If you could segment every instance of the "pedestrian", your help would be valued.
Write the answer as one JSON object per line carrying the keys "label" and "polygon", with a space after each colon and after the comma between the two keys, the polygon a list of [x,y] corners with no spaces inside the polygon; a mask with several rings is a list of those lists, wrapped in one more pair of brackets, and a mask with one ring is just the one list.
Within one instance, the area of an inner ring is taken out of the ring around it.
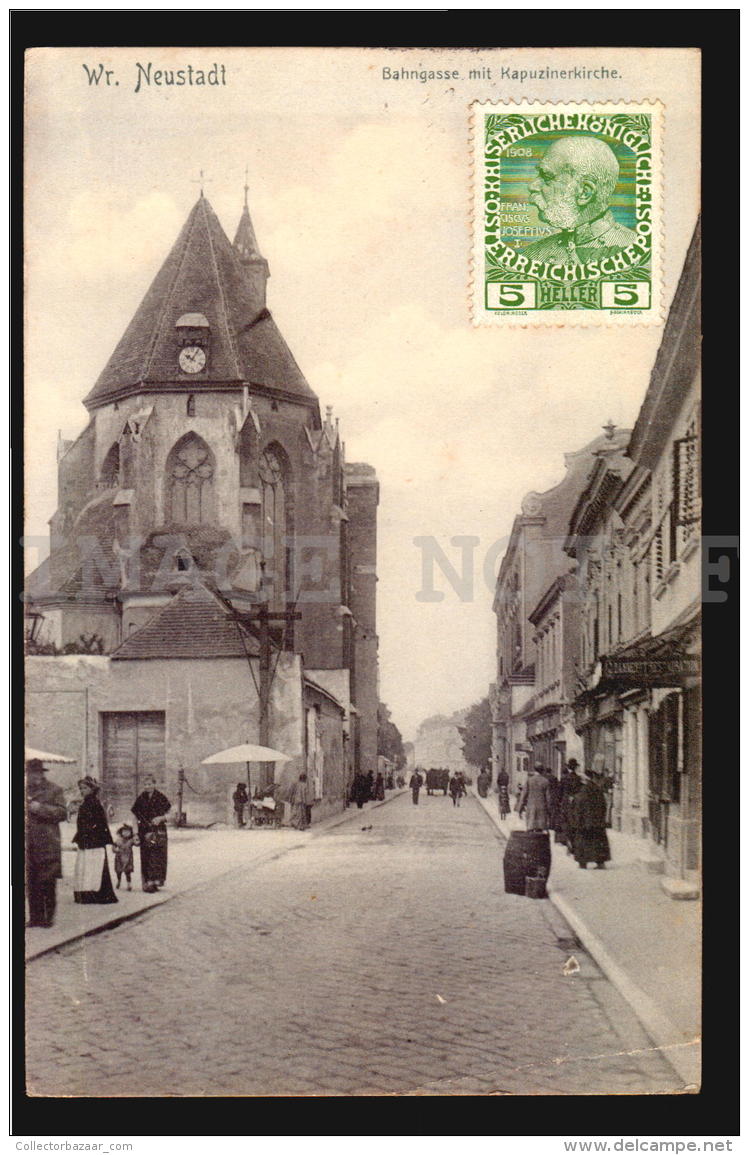
{"label": "pedestrian", "polygon": [[56,904],[56,880],[62,876],[61,861],[61,845],[59,823],[66,820],[67,812],[62,788],[46,780],[46,768],[39,759],[31,759],[26,764],[26,803],[25,858],[26,888],[29,913],[28,926],[50,928],[54,923]]}
{"label": "pedestrian", "polygon": [[486,768],[483,768],[477,776],[477,789],[480,797],[485,798],[488,796],[488,791],[491,784],[491,775]]}
{"label": "pedestrian", "polygon": [[371,769],[366,776],[367,790],[367,801],[373,800],[374,796],[375,784],[373,771]]}
{"label": "pedestrian", "polygon": [[133,827],[129,824],[124,824],[117,829],[114,845],[114,863],[116,878],[116,889],[120,888],[122,876],[125,875],[127,890],[132,890],[131,881],[134,863],[133,847],[136,843]]}
{"label": "pedestrian", "polygon": [[449,790],[454,806],[460,807],[460,798],[466,794],[466,788],[461,774],[458,772],[451,777],[449,784]]}
{"label": "pedestrian", "polygon": [[291,825],[300,831],[308,829],[310,825],[312,797],[306,773],[302,773],[291,789],[289,799],[292,808]]}
{"label": "pedestrian", "polygon": [[244,812],[249,800],[246,784],[240,782],[233,793],[232,798],[236,826],[240,828],[245,826]]}
{"label": "pedestrian", "polygon": [[604,795],[606,803],[606,827],[611,829],[613,822],[614,784],[614,775],[608,768],[604,768],[603,772],[603,776],[600,782]]}
{"label": "pedestrian", "polygon": [[498,802],[500,819],[503,820],[510,814],[509,785],[509,776],[506,770],[499,770],[497,777]]}
{"label": "pedestrian", "polygon": [[99,797],[99,783],[92,776],[87,776],[78,781],[83,799],[77,813],[77,828],[73,840],[77,846],[73,885],[75,902],[81,904],[110,904],[118,901],[113,889],[107,855],[107,847],[113,844],[106,814]]}
{"label": "pedestrian", "polygon": [[422,778],[418,771],[415,770],[412,775],[409,782],[409,787],[412,792],[412,800],[414,805],[419,805],[419,793],[423,784]]}
{"label": "pedestrian", "polygon": [[154,892],[165,884],[167,872],[168,850],[168,839],[166,825],[166,817],[172,805],[167,797],[157,789],[155,777],[149,774],[144,779],[144,789],[136,799],[131,809],[137,820],[143,890],[148,893]]}
{"label": "pedestrian", "polygon": [[378,772],[375,782],[373,800],[380,801],[384,800],[385,796],[384,779],[382,774]]}
{"label": "pedestrian", "polygon": [[352,783],[351,796],[352,801],[356,802],[357,808],[362,809],[364,804],[369,799],[369,789],[366,777],[361,772],[357,772]]}
{"label": "pedestrian", "polygon": [[610,860],[610,851],[606,829],[606,801],[599,774],[587,769],[585,782],[575,797],[574,813],[575,817],[575,828],[574,851],[576,860],[581,868],[586,869],[589,861],[595,862],[598,869],[604,869],[606,861]]}
{"label": "pedestrian", "polygon": [[394,780],[392,772],[388,773],[385,785],[387,790],[394,790],[395,786]]}
{"label": "pedestrian", "polygon": [[542,766],[538,764],[528,772],[527,778],[520,797],[518,812],[520,817],[526,810],[526,830],[544,831],[548,830],[549,822],[549,799],[550,787]]}
{"label": "pedestrian", "polygon": [[574,806],[574,798],[584,783],[577,772],[578,762],[575,758],[571,758],[568,762],[560,784],[560,817],[561,839],[566,846],[569,854],[574,854],[573,820]]}
{"label": "pedestrian", "polygon": [[548,782],[549,788],[549,810],[548,815],[549,829],[555,831],[555,842],[561,842],[561,835],[559,834],[560,824],[560,810],[561,796],[560,783],[550,768],[544,772]]}

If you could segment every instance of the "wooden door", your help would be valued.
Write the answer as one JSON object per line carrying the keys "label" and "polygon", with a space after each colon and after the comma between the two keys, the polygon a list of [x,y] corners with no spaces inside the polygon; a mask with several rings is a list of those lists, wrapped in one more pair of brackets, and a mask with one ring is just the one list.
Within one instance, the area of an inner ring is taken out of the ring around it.
{"label": "wooden door", "polygon": [[144,777],[152,773],[163,787],[165,763],[165,713],[157,711],[129,712],[108,712],[103,714],[102,792],[106,806],[112,804],[117,812],[128,811],[141,789]]}

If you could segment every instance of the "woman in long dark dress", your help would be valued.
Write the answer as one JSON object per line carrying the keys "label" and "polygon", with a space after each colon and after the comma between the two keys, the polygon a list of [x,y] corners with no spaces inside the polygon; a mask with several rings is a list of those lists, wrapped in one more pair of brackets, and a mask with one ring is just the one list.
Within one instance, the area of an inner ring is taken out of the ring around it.
{"label": "woman in long dark dress", "polygon": [[575,827],[574,850],[575,857],[580,867],[585,869],[589,861],[595,862],[598,868],[602,869],[611,856],[606,830],[606,801],[598,775],[591,771],[586,771],[586,781],[575,797],[574,815]]}
{"label": "woman in long dark dress", "polygon": [[140,846],[141,868],[143,891],[152,892],[164,885],[166,879],[168,846],[166,823],[166,816],[171,808],[171,803],[156,787],[155,777],[148,775],[144,781],[145,788],[135,801],[131,809],[138,822],[138,831]]}
{"label": "woman in long dark dress", "polygon": [[99,784],[94,778],[87,776],[78,782],[83,798],[77,813],[77,829],[73,840],[78,847],[74,872],[74,901],[81,904],[99,904],[114,903],[118,901],[113,888],[108,864],[106,847],[113,844],[105,812],[98,796]]}

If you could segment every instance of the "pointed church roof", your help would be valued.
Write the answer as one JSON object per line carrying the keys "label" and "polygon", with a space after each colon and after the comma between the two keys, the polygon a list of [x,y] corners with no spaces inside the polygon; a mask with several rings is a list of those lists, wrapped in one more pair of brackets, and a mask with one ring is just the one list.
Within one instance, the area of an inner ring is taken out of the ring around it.
{"label": "pointed church roof", "polygon": [[[153,392],[182,386],[191,393],[197,385],[206,388],[240,384],[263,387],[313,402],[317,400],[264,304],[264,278],[250,278],[239,254],[231,244],[207,199],[200,195],[176,241],[110,359],[84,403],[90,409],[134,392]],[[179,345],[175,324],[187,314],[203,314],[210,326],[210,352],[207,370],[193,376],[180,371],[177,360]],[[247,208],[238,228],[244,244],[257,246]]]}
{"label": "pointed church roof", "polygon": [[204,586],[198,585],[184,588],[143,626],[128,637],[112,655],[112,660],[158,659],[173,658],[194,659],[257,656],[259,649],[257,641],[233,618],[227,605]]}
{"label": "pointed church roof", "polygon": [[234,241],[234,248],[241,260],[250,261],[264,260],[259,251],[258,244],[250,216],[246,198]]}

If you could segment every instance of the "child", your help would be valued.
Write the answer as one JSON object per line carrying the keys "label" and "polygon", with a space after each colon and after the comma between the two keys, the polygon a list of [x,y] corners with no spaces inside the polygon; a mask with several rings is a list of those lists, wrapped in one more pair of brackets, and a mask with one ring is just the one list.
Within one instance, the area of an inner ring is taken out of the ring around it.
{"label": "child", "polygon": [[125,824],[118,828],[115,844],[114,861],[117,882],[115,887],[120,888],[121,878],[124,873],[128,891],[132,890],[131,879],[133,868],[133,848],[137,843],[132,826]]}

